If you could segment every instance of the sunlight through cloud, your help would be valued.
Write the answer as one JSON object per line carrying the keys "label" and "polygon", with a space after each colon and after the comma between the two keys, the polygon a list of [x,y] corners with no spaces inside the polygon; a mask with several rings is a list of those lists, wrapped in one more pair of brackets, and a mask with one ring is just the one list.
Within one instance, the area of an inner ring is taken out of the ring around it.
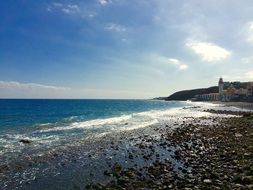
{"label": "sunlight through cloud", "polygon": [[231,55],[231,52],[213,43],[195,41],[191,42],[187,42],[186,44],[186,47],[190,48],[194,53],[200,56],[203,60],[204,61],[211,62],[215,62],[223,60],[227,58]]}

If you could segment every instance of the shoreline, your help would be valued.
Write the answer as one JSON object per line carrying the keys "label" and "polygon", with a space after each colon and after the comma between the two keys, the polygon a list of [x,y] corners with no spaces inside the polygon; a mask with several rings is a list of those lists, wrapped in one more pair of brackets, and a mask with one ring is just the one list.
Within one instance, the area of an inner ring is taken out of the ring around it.
{"label": "shoreline", "polygon": [[[142,143],[135,145],[149,154],[143,154],[143,158],[152,162],[144,166],[135,165],[134,167],[126,168],[122,165],[115,162],[110,171],[105,172],[114,178],[107,183],[91,183],[87,186],[87,189],[151,189],[253,189],[253,162],[252,158],[253,146],[253,113],[239,116],[241,117],[221,118],[217,117],[213,118],[206,118],[194,119],[190,122],[185,122],[173,131],[162,128],[157,130],[161,135],[160,139],[147,138],[142,139]],[[206,124],[198,121],[207,119],[213,122]],[[172,152],[169,159],[163,152]],[[149,142],[148,146],[145,142]]]}
{"label": "shoreline", "polygon": [[[242,109],[244,109],[253,110],[253,103],[249,102],[230,102],[214,101],[206,101],[208,103],[209,102],[209,103],[218,104],[225,105],[223,106],[236,107]],[[201,102],[205,102],[205,101],[201,101]]]}
{"label": "shoreline", "polygon": [[[124,188],[129,189],[138,189],[142,188],[151,189],[200,188],[215,187],[216,189],[233,188],[237,187],[236,184],[241,184],[241,188],[247,189],[251,188],[252,183],[252,179],[246,176],[252,176],[251,169],[244,168],[246,164],[238,166],[243,176],[238,175],[233,176],[234,170],[228,171],[222,166],[235,165],[229,159],[224,162],[223,157],[227,159],[235,154],[234,160],[243,159],[245,153],[247,158],[252,156],[250,151],[252,147],[252,126],[253,122],[251,116],[242,117],[244,112],[228,112],[217,111],[213,110],[209,112],[206,109],[204,116],[174,116],[170,118],[165,118],[157,124],[142,128],[135,129],[131,131],[123,131],[103,136],[96,140],[96,143],[81,140],[80,144],[75,144],[75,142],[70,142],[70,147],[49,152],[49,155],[31,158],[35,160],[26,160],[22,163],[15,163],[11,166],[14,172],[19,173],[20,177],[27,173],[31,172],[31,176],[27,175],[21,184],[13,183],[12,179],[9,179],[9,185],[3,188],[8,189],[16,188],[18,184],[21,189],[36,189],[39,187],[46,189],[57,189],[59,185],[64,189],[104,189],[109,188],[120,189]],[[241,150],[245,145],[247,151],[242,153],[229,148],[236,146],[233,141],[226,141],[228,136],[232,136],[234,140],[239,139],[240,146],[237,150]],[[198,113],[199,106],[182,108],[180,112]],[[4,167],[0,175],[0,179],[8,180],[4,174],[9,172],[9,167]],[[209,176],[211,165],[214,170],[216,178]],[[33,176],[30,166],[38,171]],[[217,172],[215,167],[218,162],[221,171]],[[231,175],[228,179],[224,179],[219,175]],[[238,177],[240,181],[233,183],[234,177]],[[218,152],[224,149],[228,152],[223,155],[219,155],[224,152]],[[252,160],[246,160],[248,165],[252,166]],[[242,124],[246,125],[241,127],[246,131],[243,131],[239,128]],[[202,171],[203,167],[206,167],[206,171]],[[243,142],[247,140],[249,144]],[[206,156],[209,161],[206,162]],[[217,159],[222,157],[221,161]]]}

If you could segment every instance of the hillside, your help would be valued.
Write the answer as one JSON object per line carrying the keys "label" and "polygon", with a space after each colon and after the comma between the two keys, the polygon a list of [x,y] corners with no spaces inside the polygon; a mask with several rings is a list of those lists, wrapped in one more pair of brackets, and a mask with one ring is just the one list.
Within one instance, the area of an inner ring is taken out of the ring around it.
{"label": "hillside", "polygon": [[[194,98],[195,95],[201,94],[218,93],[218,86],[211,86],[213,87],[188,90],[179,91],[167,97],[159,97],[154,99],[161,100],[180,100],[184,101],[185,100],[189,100],[193,98]],[[237,89],[242,88],[244,88],[244,90],[247,86],[247,82],[224,82],[224,89],[226,89],[231,85]]]}
{"label": "hillside", "polygon": [[218,88],[217,86],[213,86],[213,87],[197,89],[187,90],[180,91],[173,94],[168,97],[162,98],[165,100],[188,100],[194,98],[195,95],[200,94],[216,93],[218,92]]}

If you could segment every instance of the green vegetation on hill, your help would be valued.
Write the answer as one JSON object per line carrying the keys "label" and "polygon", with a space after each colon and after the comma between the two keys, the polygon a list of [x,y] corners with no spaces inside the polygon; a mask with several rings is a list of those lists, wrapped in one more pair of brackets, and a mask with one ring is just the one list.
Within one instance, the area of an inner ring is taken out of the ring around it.
{"label": "green vegetation on hill", "polygon": [[165,100],[188,100],[194,98],[195,95],[202,94],[216,93],[218,92],[218,88],[217,86],[213,86],[213,87],[197,89],[189,90],[185,90],[177,92],[173,94],[168,97],[162,98]]}
{"label": "green vegetation on hill", "polygon": [[233,87],[237,89],[242,88],[246,89],[247,87],[247,82],[224,82],[224,89],[226,89],[230,86],[232,85]]}

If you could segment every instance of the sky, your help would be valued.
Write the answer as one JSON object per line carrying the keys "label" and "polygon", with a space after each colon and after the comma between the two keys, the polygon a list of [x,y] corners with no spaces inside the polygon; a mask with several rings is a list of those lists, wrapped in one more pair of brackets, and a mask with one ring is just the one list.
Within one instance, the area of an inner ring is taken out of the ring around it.
{"label": "sky", "polygon": [[179,1],[171,0],[51,0],[36,1],[32,0],[9,0],[0,2],[0,98],[118,98],[122,99],[135,98],[149,98],[167,96],[176,91],[187,89],[206,87],[217,85],[219,77],[223,77],[224,81],[253,81],[253,0],[183,0]]}

